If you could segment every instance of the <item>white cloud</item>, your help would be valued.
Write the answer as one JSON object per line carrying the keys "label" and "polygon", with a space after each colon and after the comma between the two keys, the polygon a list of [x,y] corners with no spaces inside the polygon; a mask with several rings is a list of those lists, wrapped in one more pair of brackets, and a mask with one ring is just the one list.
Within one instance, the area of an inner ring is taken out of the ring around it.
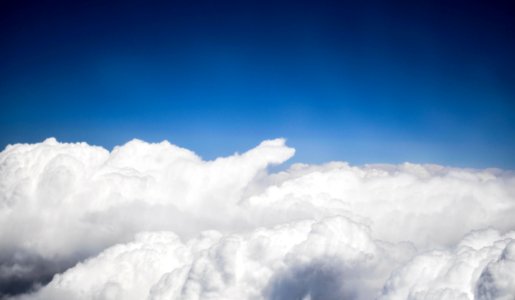
{"label": "white cloud", "polygon": [[78,265],[61,275],[57,275],[54,280],[32,297],[39,299],[151,299],[260,299],[264,297],[274,299],[295,299],[310,295],[315,298],[338,299],[352,295],[358,299],[369,299],[373,292],[379,289],[388,274],[388,266],[397,261],[387,252],[410,253],[410,249],[403,246],[377,244],[370,236],[367,228],[341,217],[333,217],[317,222],[305,221],[274,227],[269,229],[259,228],[248,234],[223,235],[218,232],[205,232],[200,237],[182,243],[175,234],[164,232],[139,234],[134,242],[109,248],[96,257]]}
{"label": "white cloud", "polygon": [[422,254],[416,257],[393,275],[386,284],[381,299],[450,299],[512,299],[515,295],[515,232],[513,231],[502,236],[496,231],[490,230],[471,233],[452,250],[440,250]]}
{"label": "white cloud", "polygon": [[308,297],[315,299],[370,299],[379,296],[389,299],[401,299],[408,294],[423,299],[451,297],[494,299],[513,296],[515,289],[508,275],[514,273],[512,233],[500,234],[515,229],[515,177],[513,173],[494,169],[478,170],[416,164],[351,166],[340,162],[317,165],[296,164],[283,172],[268,174],[267,166],[283,163],[295,153],[282,139],[266,141],[247,152],[206,162],[191,151],[163,142],[156,145],[134,140],[111,151],[85,144],[65,144],[49,139],[42,143],[8,146],[0,155],[0,288],[10,293],[9,286],[41,280],[59,272],[48,285],[30,297],[74,299],[210,299],[286,299]]}

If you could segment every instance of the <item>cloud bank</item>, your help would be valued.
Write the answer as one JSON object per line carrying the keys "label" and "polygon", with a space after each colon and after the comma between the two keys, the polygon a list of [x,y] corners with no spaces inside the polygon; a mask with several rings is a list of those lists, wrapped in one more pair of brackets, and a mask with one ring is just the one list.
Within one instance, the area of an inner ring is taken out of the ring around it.
{"label": "cloud bank", "polygon": [[497,169],[475,170],[416,164],[351,166],[343,161],[320,165],[295,164],[283,171],[270,173],[268,167],[286,162],[295,152],[283,139],[269,140],[242,154],[205,161],[194,153],[166,142],[155,144],[134,140],[111,151],[83,143],[69,144],[49,139],[41,143],[11,145],[0,153],[0,292],[4,297],[25,299],[382,299],[515,299],[515,174]]}

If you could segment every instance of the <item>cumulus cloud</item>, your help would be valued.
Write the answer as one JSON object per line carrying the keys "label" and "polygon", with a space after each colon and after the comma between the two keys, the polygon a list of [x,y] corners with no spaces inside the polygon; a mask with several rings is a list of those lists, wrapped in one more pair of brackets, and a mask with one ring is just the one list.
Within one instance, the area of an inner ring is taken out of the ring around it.
{"label": "cumulus cloud", "polygon": [[419,255],[392,275],[384,287],[382,299],[507,299],[513,299],[515,295],[515,231],[502,235],[492,229],[478,232],[474,232],[465,237],[454,249],[433,251]]}
{"label": "cumulus cloud", "polygon": [[269,140],[242,154],[205,161],[194,153],[166,142],[155,144],[134,140],[111,151],[83,143],[68,144],[49,139],[40,144],[13,144],[0,153],[0,293],[15,295],[24,299],[398,299],[511,299],[515,296],[515,176],[512,172],[494,169],[479,170],[415,164],[350,166],[342,161],[320,165],[295,164],[281,172],[269,173],[268,167],[288,160],[295,152],[283,139]]}
{"label": "cumulus cloud", "polygon": [[30,298],[41,299],[143,299],[238,299],[301,299],[308,296],[317,299],[339,299],[351,297],[358,299],[370,299],[372,292],[378,289],[388,273],[386,266],[398,261],[388,253],[394,251],[402,257],[412,252],[403,245],[390,245],[386,248],[372,239],[367,228],[342,217],[332,217],[318,222],[304,221],[274,227],[269,229],[259,228],[248,234],[224,235],[217,231],[205,232],[196,238],[184,243],[173,233],[165,232],[139,234],[134,242],[109,248],[97,256],[68,270],[64,274],[55,276],[51,283]]}

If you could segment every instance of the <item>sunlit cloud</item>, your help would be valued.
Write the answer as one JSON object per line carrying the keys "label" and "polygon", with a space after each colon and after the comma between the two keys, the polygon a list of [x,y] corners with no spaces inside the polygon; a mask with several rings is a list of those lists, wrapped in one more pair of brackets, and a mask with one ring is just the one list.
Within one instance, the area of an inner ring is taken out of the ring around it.
{"label": "sunlit cloud", "polygon": [[514,295],[515,259],[513,252],[515,239],[515,177],[512,172],[495,169],[467,169],[415,164],[353,166],[343,162],[320,164],[295,164],[281,171],[271,172],[268,167],[286,162],[296,152],[282,139],[268,140],[243,153],[206,161],[192,151],[164,142],[151,144],[137,139],[110,150],[84,143],[70,144],[48,139],[41,143],[10,145],[0,155],[0,254],[0,274],[2,293],[16,294],[23,299],[356,299],[508,299]]}

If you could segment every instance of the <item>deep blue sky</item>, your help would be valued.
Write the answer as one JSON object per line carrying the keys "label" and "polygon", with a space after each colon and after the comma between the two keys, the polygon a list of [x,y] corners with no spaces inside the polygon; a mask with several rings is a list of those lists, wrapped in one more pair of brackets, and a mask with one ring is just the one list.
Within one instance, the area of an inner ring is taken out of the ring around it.
{"label": "deep blue sky", "polygon": [[0,3],[0,134],[0,146],[20,142],[38,142],[51,135],[62,141],[85,141],[110,148],[134,138],[155,141],[166,139],[209,158],[244,150],[267,138],[286,137],[298,151],[295,161],[310,162],[346,160],[356,164],[382,162],[429,162],[458,166],[515,168],[515,10],[507,2],[485,1],[304,1],[167,1],[37,1],[11,0]]}

